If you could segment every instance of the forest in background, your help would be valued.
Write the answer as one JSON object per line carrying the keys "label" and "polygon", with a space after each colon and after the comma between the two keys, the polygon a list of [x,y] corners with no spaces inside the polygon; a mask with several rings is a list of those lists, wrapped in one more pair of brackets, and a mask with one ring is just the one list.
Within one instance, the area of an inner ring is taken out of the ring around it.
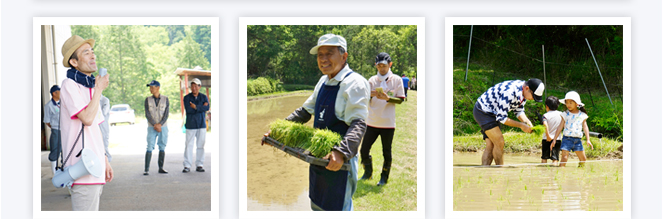
{"label": "forest in background", "polygon": [[[252,90],[258,90],[261,86],[256,84],[271,84],[277,88],[275,84],[304,85],[315,85],[322,74],[318,69],[316,56],[309,53],[310,49],[316,45],[319,37],[325,34],[330,33],[341,35],[346,39],[348,48],[348,63],[351,69],[367,78],[377,73],[374,66],[375,56],[380,52],[386,52],[390,54],[393,62],[392,71],[397,75],[405,74],[411,77],[416,77],[417,69],[417,25],[394,25],[390,26],[378,25],[249,25],[247,29],[247,73],[249,96]],[[253,80],[260,77],[259,83],[253,84]],[[272,90],[264,89],[264,92],[275,92]],[[255,91],[259,94],[263,91]]]}
{"label": "forest in background", "polygon": [[71,25],[72,35],[78,35],[86,39],[95,39],[94,51],[96,55],[98,68],[106,68],[110,77],[110,84],[103,94],[110,99],[111,105],[120,104],[129,104],[135,111],[135,115],[144,115],[144,104],[145,98],[151,95],[146,85],[152,80],[158,80],[161,84],[160,93],[170,97],[170,113],[180,112],[179,87],[179,79],[174,73],[177,68],[187,68],[192,69],[198,66],[205,70],[211,70],[210,62],[211,56],[211,25],[193,25],[189,26],[177,25],[162,26],[124,25]]}

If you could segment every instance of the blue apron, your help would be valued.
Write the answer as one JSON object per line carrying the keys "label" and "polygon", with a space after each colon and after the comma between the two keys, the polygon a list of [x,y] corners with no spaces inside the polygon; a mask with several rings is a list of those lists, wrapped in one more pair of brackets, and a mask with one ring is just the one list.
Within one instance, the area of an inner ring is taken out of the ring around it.
{"label": "blue apron", "polygon": [[[341,170],[337,171],[331,171],[322,166],[310,165],[309,172],[309,196],[312,202],[321,208],[327,211],[342,211],[345,197],[348,174],[348,171]],[[337,97],[342,80],[336,85],[332,86],[323,84],[319,91],[316,99],[314,123],[314,127],[320,129],[328,129],[344,137],[349,127],[344,121],[338,119],[335,114],[335,106]],[[343,77],[345,78],[353,72],[349,72]]]}

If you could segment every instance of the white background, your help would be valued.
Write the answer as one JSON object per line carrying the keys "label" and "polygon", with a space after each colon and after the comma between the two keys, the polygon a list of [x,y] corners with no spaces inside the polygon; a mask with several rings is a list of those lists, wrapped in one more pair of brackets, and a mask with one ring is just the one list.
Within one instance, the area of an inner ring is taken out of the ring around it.
{"label": "white background", "polygon": [[228,106],[220,108],[222,126],[220,135],[222,151],[218,169],[224,170],[220,178],[220,218],[238,218],[238,138],[239,134],[237,117],[238,113],[238,35],[239,17],[282,17],[287,16],[318,17],[363,16],[378,17],[426,17],[426,67],[427,71],[426,126],[426,218],[444,218],[444,148],[440,133],[444,133],[444,89],[435,89],[434,83],[444,84],[444,17],[632,17],[632,145],[632,218],[661,218],[662,173],[661,126],[662,117],[661,90],[662,9],[660,1],[644,0],[622,1],[615,0],[597,1],[593,0],[521,1],[418,1],[343,1],[311,3],[307,1],[246,1],[239,3],[223,1],[115,1],[111,4],[99,1],[47,0],[33,0],[11,1],[1,1],[1,82],[0,86],[1,114],[1,186],[2,204],[0,216],[4,218],[31,218],[32,206],[32,155],[32,141],[39,141],[31,138],[32,125],[38,125],[40,121],[32,121],[31,111],[32,107],[31,94],[39,90],[30,86],[30,81],[40,79],[32,77],[32,61],[32,17],[170,17],[219,17],[220,50],[221,95],[228,98],[224,103]]}

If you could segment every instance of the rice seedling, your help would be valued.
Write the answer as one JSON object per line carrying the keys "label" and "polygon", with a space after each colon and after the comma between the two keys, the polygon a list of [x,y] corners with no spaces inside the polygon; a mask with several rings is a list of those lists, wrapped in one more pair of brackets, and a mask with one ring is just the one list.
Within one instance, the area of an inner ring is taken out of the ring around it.
{"label": "rice seedling", "polygon": [[545,131],[545,127],[541,125],[537,125],[533,127],[532,128],[532,133],[533,133],[538,136],[541,136]]}
{"label": "rice seedling", "polygon": [[321,158],[328,154],[334,145],[339,145],[342,139],[340,135],[329,130],[316,129],[305,125],[283,120],[277,120],[269,124],[271,132],[269,136],[288,146],[305,149],[311,153],[315,157]]}

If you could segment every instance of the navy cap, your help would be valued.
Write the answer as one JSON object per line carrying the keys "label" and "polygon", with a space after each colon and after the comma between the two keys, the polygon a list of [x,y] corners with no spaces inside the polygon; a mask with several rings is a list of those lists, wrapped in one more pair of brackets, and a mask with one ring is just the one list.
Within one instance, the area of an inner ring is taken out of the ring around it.
{"label": "navy cap", "polygon": [[152,80],[148,85],[147,83],[148,88],[150,86],[159,86],[160,88],[160,83],[158,81],[154,80]]}
{"label": "navy cap", "polygon": [[389,54],[384,52],[380,52],[376,57],[375,62],[377,64],[381,63],[386,64],[390,64],[388,63],[392,62],[391,58]]}
{"label": "navy cap", "polygon": [[53,92],[61,90],[59,89],[61,88],[57,85],[53,85],[50,89],[50,93],[52,94]]}

